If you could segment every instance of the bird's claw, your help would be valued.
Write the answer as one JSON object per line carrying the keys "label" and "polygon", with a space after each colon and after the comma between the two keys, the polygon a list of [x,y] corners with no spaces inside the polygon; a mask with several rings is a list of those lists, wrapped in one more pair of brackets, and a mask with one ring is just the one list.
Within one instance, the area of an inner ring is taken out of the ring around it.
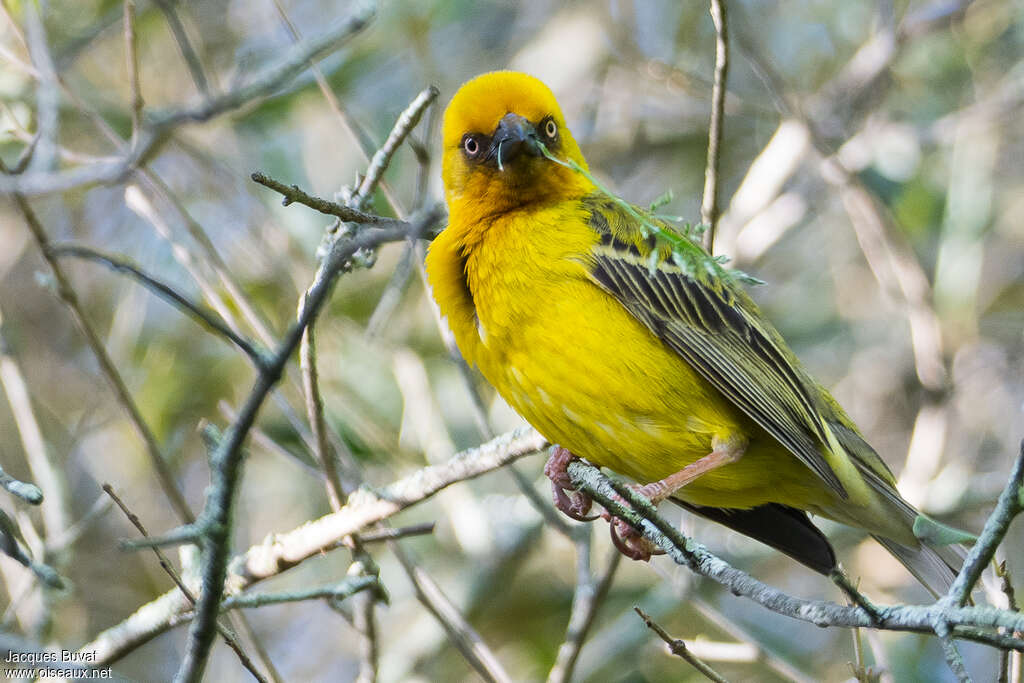
{"label": "bird's claw", "polygon": [[551,480],[553,497],[555,507],[569,517],[577,521],[588,522],[597,519],[598,515],[588,515],[592,506],[592,500],[588,495],[575,490],[570,478],[566,469],[568,465],[575,457],[566,449],[558,447],[551,455],[544,469],[545,475]]}
{"label": "bird's claw", "polygon": [[592,499],[585,494],[578,491],[572,491],[568,493],[556,483],[552,481],[552,490],[555,507],[569,517],[577,521],[588,522],[597,519],[599,515],[588,515],[592,505]]}
{"label": "bird's claw", "polygon": [[[586,522],[602,517],[608,521],[613,545],[625,556],[636,561],[647,561],[654,555],[664,552],[623,519],[613,516],[606,511],[599,515],[589,515],[593,502],[588,494],[575,490],[567,471],[568,464],[577,457],[566,449],[556,446],[545,466],[544,473],[551,481],[553,498],[555,507],[569,517],[577,521]],[[640,494],[650,496],[648,490],[643,487],[635,487]]]}
{"label": "bird's claw", "polygon": [[606,511],[602,516],[608,521],[612,543],[621,554],[635,561],[649,561],[652,556],[664,554],[664,551],[642,535],[638,530],[626,521],[620,518],[612,516]]}

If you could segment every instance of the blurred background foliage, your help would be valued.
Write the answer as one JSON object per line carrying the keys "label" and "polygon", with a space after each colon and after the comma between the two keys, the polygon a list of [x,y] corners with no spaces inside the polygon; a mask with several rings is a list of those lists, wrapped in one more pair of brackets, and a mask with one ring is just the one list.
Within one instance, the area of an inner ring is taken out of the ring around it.
{"label": "blurred background foliage", "polygon": [[[752,292],[810,369],[831,389],[900,478],[903,494],[932,515],[977,531],[1004,481],[1024,427],[1024,125],[1024,4],[1016,0],[958,2],[729,2],[732,48],[722,157],[723,219],[715,249],[767,283]],[[412,97],[432,83],[442,94],[413,136],[431,156],[426,171],[409,145],[399,150],[385,180],[403,211],[441,195],[437,158],[440,109],[462,81],[487,69],[512,68],[532,72],[552,86],[594,171],[621,195],[644,205],[671,188],[676,199],[665,210],[695,222],[699,214],[714,53],[714,29],[704,3],[663,0],[548,1],[383,1],[369,27],[318,62],[354,133],[306,71],[283,88],[216,119],[178,127],[144,164],[167,188],[160,193],[134,177],[30,200],[51,236],[121,253],[197,300],[212,301],[192,273],[198,270],[236,316],[239,303],[211,275],[188,224],[201,226],[275,338],[285,330],[315,270],[317,245],[329,221],[248,181],[254,169],[329,198],[367,167],[358,136],[375,150]],[[446,351],[416,263],[398,289],[389,285],[406,249],[398,243],[381,249],[375,267],[344,275],[318,328],[320,370],[328,420],[377,486],[483,441],[462,373]],[[54,289],[15,203],[0,195],[0,306],[4,347],[21,370],[46,447],[64,487],[65,524],[80,520],[104,497],[99,485],[110,481],[153,533],[177,524],[137,436]],[[436,520],[435,533],[402,542],[476,627],[515,680],[544,679],[564,638],[576,574],[573,545],[546,526],[506,471],[452,487],[397,517],[396,525]],[[638,603],[678,638],[748,644],[713,665],[728,677],[743,680],[843,680],[852,677],[853,642],[847,630],[823,630],[770,613],[657,558],[649,564],[622,562],[578,662],[576,680],[698,680],[698,674],[667,654],[631,610]],[[251,387],[253,372],[246,358],[137,285],[94,264],[66,262],[74,287],[168,459],[192,508],[200,509],[209,475],[199,424],[224,425]],[[119,553],[117,540],[135,533],[114,509],[91,521],[78,541],[49,557],[70,583],[68,592],[41,592],[23,567],[1,556],[3,630],[40,643],[77,647],[172,586],[150,555]],[[294,43],[273,1],[137,1],[140,88],[148,113],[201,101],[167,16],[181,22],[212,91],[226,90]],[[119,153],[98,131],[89,109],[127,140],[131,123],[120,1],[52,0],[39,4],[46,41],[65,89],[60,96],[57,166],[88,165]],[[297,362],[260,416],[258,437],[251,440],[233,542],[236,551],[330,511],[321,480],[312,470]],[[304,602],[249,611],[253,627],[285,680],[348,680],[356,675],[358,655],[353,628],[320,602]],[[379,609],[380,680],[461,680],[476,676],[418,601],[392,554],[374,547],[392,603]],[[12,166],[36,128],[37,83],[25,43],[25,1],[7,0],[0,24],[0,156]],[[707,523],[683,517],[684,528],[738,566],[793,594],[840,599],[832,584],[773,552]],[[871,539],[825,522],[846,567],[877,602],[926,600],[923,590]],[[865,633],[866,661],[902,681],[950,677],[934,638]],[[114,665],[118,674],[147,681],[171,676],[183,652],[184,630],[159,637]],[[318,585],[343,577],[349,557],[341,550],[305,563],[268,583],[266,590]],[[16,477],[32,481],[16,411],[0,400],[0,465]],[[313,36],[349,9],[346,2],[290,0],[283,5],[301,36]],[[495,434],[520,424],[489,388],[477,382]],[[247,679],[231,652],[218,645],[207,674],[211,680]],[[997,654],[965,645],[968,667],[982,680],[995,677]],[[3,508],[48,541],[37,511],[0,496]],[[1012,572],[1024,571],[1020,529],[1013,529],[1003,548]],[[592,550],[595,570],[605,567],[611,546],[599,523]],[[518,465],[546,499],[541,456]],[[372,209],[389,215],[396,211],[378,191]],[[863,214],[865,196],[881,227]]]}

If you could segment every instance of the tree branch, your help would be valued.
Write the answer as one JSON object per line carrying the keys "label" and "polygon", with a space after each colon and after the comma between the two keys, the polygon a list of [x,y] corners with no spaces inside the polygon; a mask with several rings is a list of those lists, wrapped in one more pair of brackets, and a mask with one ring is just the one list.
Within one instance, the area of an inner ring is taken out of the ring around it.
{"label": "tree branch", "polygon": [[273,190],[284,196],[283,205],[287,206],[293,203],[299,203],[327,215],[335,216],[343,221],[367,225],[401,225],[405,223],[398,219],[384,217],[368,213],[340,204],[307,194],[296,185],[287,186],[259,172],[255,172],[250,175],[252,180]]}
{"label": "tree branch", "polygon": [[995,508],[988,518],[978,539],[969,552],[962,568],[943,601],[950,605],[963,606],[977,582],[982,572],[991,560],[998,546],[1005,537],[1012,520],[1024,510],[1024,451],[1024,441],[1022,441],[1010,478],[998,500]]}
{"label": "tree branch", "polygon": [[722,133],[724,122],[724,104],[728,71],[728,38],[726,0],[710,0],[710,11],[716,30],[715,68],[712,95],[704,189],[701,207],[701,221],[708,227],[702,236],[704,248],[711,254],[713,250],[714,238],[719,215],[718,196],[718,179]]}
{"label": "tree branch", "polygon": [[82,245],[57,243],[48,246],[50,254],[58,258],[68,256],[96,262],[107,266],[113,271],[128,275],[156,294],[192,317],[209,330],[223,337],[243,351],[258,368],[262,368],[268,361],[266,352],[231,329],[212,312],[193,302],[169,285],[148,274],[125,257],[108,253]]}
{"label": "tree branch", "polygon": [[[426,499],[452,484],[480,476],[521,458],[539,452],[547,443],[535,430],[523,428],[500,436],[478,447],[458,453],[444,464],[425,467],[386,487],[376,494],[364,489],[356,492],[342,509],[302,525],[286,533],[271,535],[265,541],[232,558],[227,583],[235,594],[259,582],[277,575],[309,558],[336,548],[344,538]],[[108,663],[121,657],[172,627],[171,618],[175,615],[190,610],[192,606],[175,589],[141,607],[124,621],[98,634],[93,641],[81,647],[79,652],[97,652],[97,664]]]}
{"label": "tree branch", "polygon": [[[997,647],[1024,649],[1024,641],[1014,638],[1009,640],[992,629],[1024,630],[1024,614],[992,607],[962,607],[948,604],[943,600],[924,606],[908,605],[876,606],[876,614],[871,614],[859,606],[845,606],[825,601],[796,598],[763,583],[730,565],[707,550],[703,545],[687,537],[660,516],[648,501],[623,484],[608,479],[595,466],[574,460],[567,468],[573,484],[590,494],[612,514],[625,520],[665,552],[677,563],[704,577],[712,579],[736,595],[748,598],[774,612],[823,627],[868,627],[878,629],[936,634],[937,625],[944,624],[950,628],[951,637],[967,639]],[[1020,490],[1019,480],[1013,479],[1007,486],[1004,496],[1017,495]]]}
{"label": "tree branch", "polygon": [[211,455],[211,483],[199,524],[202,531],[202,590],[195,610],[196,616],[190,627],[188,648],[175,679],[179,683],[197,683],[201,678],[212,643],[214,625],[227,572],[228,540],[232,525],[231,515],[239,483],[243,453],[242,446],[267,396],[283,375],[284,368],[308,327],[318,314],[328,297],[339,274],[351,267],[351,260],[362,250],[371,249],[391,239],[406,237],[411,231],[422,231],[421,223],[433,224],[441,214],[435,206],[410,224],[402,223],[400,227],[368,228],[352,236],[339,233],[333,241],[304,299],[299,318],[286,335],[269,364],[262,368],[236,419]]}
{"label": "tree branch", "polygon": [[686,661],[705,677],[715,683],[729,683],[724,678],[708,665],[691,653],[682,639],[672,638],[667,632],[639,607],[634,607],[634,611],[641,617],[647,627],[655,632],[666,644],[672,653]]}
{"label": "tree branch", "polygon": [[50,242],[45,230],[27,201],[21,194],[15,194],[14,199],[55,279],[57,295],[67,306],[97,360],[103,374],[111,385],[119,402],[128,414],[129,419],[142,439],[162,489],[180,518],[187,523],[194,521],[194,517],[184,497],[178,488],[170,468],[160,449],[156,439],[131,396],[124,381],[96,332],[86,318],[76,293],[58,260],[50,251]]}
{"label": "tree branch", "polygon": [[[226,644],[233,650],[241,663],[259,682],[265,683],[266,679],[256,668],[254,664],[238,643],[236,637],[223,624],[217,623],[217,630],[224,639]],[[157,558],[160,566],[169,576],[187,600],[193,605],[197,602],[192,592],[175,569],[165,554],[157,546],[150,547]],[[144,538],[149,538],[148,533],[138,516],[133,513],[116,493],[110,483],[105,483],[102,488],[112,501],[117,505],[132,524]]]}
{"label": "tree branch", "polygon": [[278,61],[266,66],[245,82],[229,91],[209,98],[200,104],[151,114],[143,126],[136,145],[117,159],[59,171],[38,171],[19,176],[0,176],[0,194],[19,194],[26,197],[63,192],[84,186],[116,182],[151,156],[172,131],[183,124],[203,122],[225,113],[235,110],[256,99],[272,94],[304,69],[308,61],[340,46],[344,40],[361,31],[375,15],[375,4],[360,0],[351,14],[336,23],[322,34],[294,46]]}

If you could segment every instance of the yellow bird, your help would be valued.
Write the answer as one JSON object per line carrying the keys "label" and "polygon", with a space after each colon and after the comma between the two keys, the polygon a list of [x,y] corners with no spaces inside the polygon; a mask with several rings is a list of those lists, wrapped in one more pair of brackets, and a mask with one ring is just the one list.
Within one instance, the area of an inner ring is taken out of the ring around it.
{"label": "yellow bird", "polygon": [[[493,72],[466,82],[450,101],[443,122],[443,176],[450,223],[431,245],[425,264],[433,294],[466,361],[476,366],[512,407],[552,443],[560,444],[548,465],[558,507],[579,519],[589,506],[579,495],[566,496],[568,459],[576,455],[647,484],[639,490],[656,503],[670,497],[688,509],[764,542],[824,574],[836,567],[833,549],[805,513],[820,515],[870,532],[932,591],[944,590],[956,573],[957,551],[922,544],[912,530],[918,512],[898,495],[892,473],[834,399],[808,373],[749,296],[701,251],[695,268],[651,235],[652,224],[664,234],[685,239],[670,225],[601,191],[582,171],[588,168],[551,91],[536,78],[516,72]],[[612,536],[619,548],[635,559],[649,558],[648,549],[625,526],[612,524]]]}

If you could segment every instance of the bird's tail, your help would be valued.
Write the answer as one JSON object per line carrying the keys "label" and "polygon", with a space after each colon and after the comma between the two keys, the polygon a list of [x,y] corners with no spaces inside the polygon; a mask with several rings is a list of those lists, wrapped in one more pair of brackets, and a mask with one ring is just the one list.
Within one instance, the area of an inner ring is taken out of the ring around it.
{"label": "bird's tail", "polygon": [[864,479],[877,494],[888,519],[888,527],[894,525],[909,542],[873,531],[872,536],[895,557],[936,597],[946,594],[964,563],[967,551],[959,543],[941,544],[918,534],[919,522],[927,522],[924,527],[944,528],[949,532],[967,537],[971,535],[945,526],[923,515],[904,499],[895,488],[868,468],[861,468]]}
{"label": "bird's tail", "polygon": [[959,545],[934,546],[922,541],[918,548],[910,547],[884,537],[874,535],[873,537],[904,565],[910,573],[936,597],[946,594],[963,564],[966,554],[964,548]]}

